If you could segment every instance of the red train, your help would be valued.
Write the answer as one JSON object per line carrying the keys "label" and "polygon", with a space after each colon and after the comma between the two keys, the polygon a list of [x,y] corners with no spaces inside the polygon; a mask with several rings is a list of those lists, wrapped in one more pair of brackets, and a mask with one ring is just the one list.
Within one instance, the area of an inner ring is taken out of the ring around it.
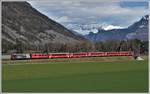
{"label": "red train", "polygon": [[78,53],[51,53],[47,54],[43,53],[39,53],[25,54],[12,54],[11,57],[12,60],[27,59],[46,59],[50,58],[48,59],[55,58],[74,58],[89,57],[100,57],[115,56],[133,56],[133,52],[82,52]]}

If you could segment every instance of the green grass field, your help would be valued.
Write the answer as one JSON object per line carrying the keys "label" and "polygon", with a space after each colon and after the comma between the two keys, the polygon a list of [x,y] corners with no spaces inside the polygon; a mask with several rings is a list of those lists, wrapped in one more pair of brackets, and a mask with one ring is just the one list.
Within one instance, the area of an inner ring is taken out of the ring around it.
{"label": "green grass field", "polygon": [[5,92],[148,92],[148,60],[145,56],[143,61],[137,61],[127,57],[94,57],[92,58],[85,58],[63,59],[50,59],[42,60],[44,59],[38,60],[23,60],[17,61],[3,60],[2,63],[2,91]]}

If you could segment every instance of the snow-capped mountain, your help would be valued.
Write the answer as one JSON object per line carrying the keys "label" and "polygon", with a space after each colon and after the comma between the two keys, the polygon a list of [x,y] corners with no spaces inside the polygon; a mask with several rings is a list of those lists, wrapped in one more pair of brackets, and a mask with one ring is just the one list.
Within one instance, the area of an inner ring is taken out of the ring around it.
{"label": "snow-capped mountain", "polygon": [[130,26],[126,28],[112,29],[110,31],[108,27],[110,26],[106,27],[108,28],[107,31],[105,27],[105,29],[99,29],[97,33],[90,33],[87,35],[85,35],[85,38],[89,39],[89,40],[94,42],[98,41],[113,40],[121,40],[134,39],[138,39],[143,41],[147,41],[148,39],[148,26],[149,16],[147,15],[143,17],[142,16],[141,20],[140,20],[136,22]]}
{"label": "snow-capped mountain", "polygon": [[126,27],[124,27],[112,25],[103,25],[101,28],[105,30],[109,30],[116,29],[122,29]]}
{"label": "snow-capped mountain", "polygon": [[118,29],[122,29],[126,27],[117,26],[113,25],[109,24],[111,25],[107,24],[80,24],[82,25],[76,24],[70,24],[66,26],[68,29],[75,31],[80,34],[85,35],[89,34],[91,32],[96,33],[100,30],[102,29],[103,30],[107,30]]}

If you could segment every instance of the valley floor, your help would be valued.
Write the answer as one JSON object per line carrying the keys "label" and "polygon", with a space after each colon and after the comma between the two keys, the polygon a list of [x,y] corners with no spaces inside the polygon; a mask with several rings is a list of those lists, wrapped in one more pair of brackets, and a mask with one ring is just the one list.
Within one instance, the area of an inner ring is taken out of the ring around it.
{"label": "valley floor", "polygon": [[146,56],[145,56],[143,61],[136,61],[129,57],[101,57],[83,58],[61,59],[53,59],[25,60],[17,60],[13,61],[9,60],[3,60],[2,63],[2,91],[5,92],[148,92],[148,60]]}

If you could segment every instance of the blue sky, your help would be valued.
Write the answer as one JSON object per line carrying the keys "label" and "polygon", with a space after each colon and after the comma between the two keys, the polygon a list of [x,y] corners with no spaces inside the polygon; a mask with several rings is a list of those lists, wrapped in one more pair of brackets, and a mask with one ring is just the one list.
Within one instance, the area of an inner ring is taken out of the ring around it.
{"label": "blue sky", "polygon": [[64,25],[73,24],[95,24],[103,24],[103,23],[126,27],[132,24],[136,21],[137,21],[143,16],[147,14],[148,14],[148,0],[36,0],[28,0],[29,3],[35,8],[41,12],[46,15],[50,18]]}

